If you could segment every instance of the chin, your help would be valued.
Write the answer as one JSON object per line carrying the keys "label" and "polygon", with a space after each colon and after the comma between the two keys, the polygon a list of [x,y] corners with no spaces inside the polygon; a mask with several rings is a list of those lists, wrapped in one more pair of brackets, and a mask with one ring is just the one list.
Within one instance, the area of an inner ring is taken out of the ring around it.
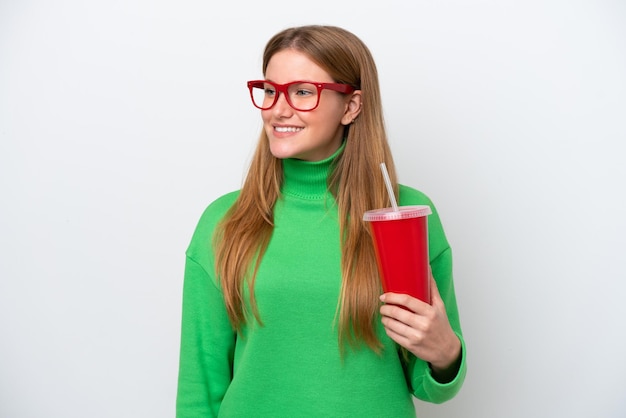
{"label": "chin", "polygon": [[296,153],[287,151],[288,150],[278,150],[270,149],[271,154],[276,158],[281,159],[295,158],[299,158]]}
{"label": "chin", "polygon": [[299,151],[288,145],[283,144],[277,145],[279,144],[272,144],[270,141],[270,151],[272,155],[276,158],[280,159],[295,158],[300,158],[299,155],[302,155],[298,152]]}

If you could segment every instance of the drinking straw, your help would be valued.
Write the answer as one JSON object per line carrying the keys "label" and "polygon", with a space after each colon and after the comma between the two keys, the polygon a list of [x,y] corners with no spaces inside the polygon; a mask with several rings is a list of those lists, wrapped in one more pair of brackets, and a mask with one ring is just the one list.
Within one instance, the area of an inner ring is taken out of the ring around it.
{"label": "drinking straw", "polygon": [[382,162],[380,165],[389,197],[394,211],[399,211],[395,196],[388,173],[385,162]]}

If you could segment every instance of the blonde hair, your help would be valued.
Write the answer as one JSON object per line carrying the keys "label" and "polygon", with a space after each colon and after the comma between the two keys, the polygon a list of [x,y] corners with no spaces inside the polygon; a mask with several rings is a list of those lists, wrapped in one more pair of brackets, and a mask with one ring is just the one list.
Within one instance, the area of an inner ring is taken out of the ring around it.
{"label": "blonde hair", "polygon": [[[305,54],[328,73],[335,82],[349,84],[361,91],[362,108],[358,117],[346,130],[345,149],[335,161],[327,183],[337,202],[342,243],[341,256],[342,285],[338,307],[339,342],[343,348],[345,342],[354,347],[361,341],[378,353],[382,347],[375,330],[379,301],[380,287],[374,250],[367,226],[362,219],[365,210],[390,206],[382,176],[368,174],[380,172],[379,164],[385,161],[393,184],[397,184],[395,170],[385,130],[377,71],[372,55],[364,43],[353,34],[339,27],[312,25],[291,28],[281,31],[270,39],[266,46],[263,58],[263,74],[273,54],[286,49],[292,49]],[[258,322],[262,324],[254,296],[254,282],[258,267],[268,245],[273,229],[273,208],[279,196],[283,179],[282,162],[271,154],[266,133],[262,131],[247,175],[238,198],[219,225],[214,238],[216,253],[216,273],[223,291],[226,307],[233,327],[240,332],[248,316],[244,299],[244,285],[248,286],[252,313]]]}

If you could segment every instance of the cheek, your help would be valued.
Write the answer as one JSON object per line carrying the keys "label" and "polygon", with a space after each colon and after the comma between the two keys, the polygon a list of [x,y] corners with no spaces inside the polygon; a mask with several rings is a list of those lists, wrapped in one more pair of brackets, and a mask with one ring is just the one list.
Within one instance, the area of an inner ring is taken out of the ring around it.
{"label": "cheek", "polygon": [[332,101],[332,104],[327,107],[326,113],[325,117],[330,121],[332,120],[334,124],[335,123],[340,124],[342,119],[346,112],[347,108],[347,104],[340,100]]}
{"label": "cheek", "polygon": [[261,111],[261,117],[263,125],[264,130],[269,134],[272,130],[272,127],[270,123],[271,119],[270,111]]}
{"label": "cheek", "polygon": [[321,112],[317,115],[316,120],[318,124],[325,126],[326,129],[333,130],[340,126],[343,115],[342,109],[336,107],[325,112]]}
{"label": "cheek", "polygon": [[270,117],[270,111],[268,110],[263,111],[262,109],[261,114],[261,118],[264,123],[266,123],[269,121]]}

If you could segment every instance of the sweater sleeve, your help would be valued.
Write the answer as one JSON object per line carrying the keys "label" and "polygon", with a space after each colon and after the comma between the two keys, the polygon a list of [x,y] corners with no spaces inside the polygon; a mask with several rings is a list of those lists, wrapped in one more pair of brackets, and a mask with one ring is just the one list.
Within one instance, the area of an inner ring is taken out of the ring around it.
{"label": "sweater sleeve", "polygon": [[216,417],[223,398],[232,378],[232,365],[235,340],[235,334],[228,319],[221,292],[205,269],[193,259],[187,255],[184,278],[180,357],[176,411],[176,418]]}
{"label": "sweater sleeve", "polygon": [[432,272],[446,309],[446,311],[451,327],[461,341],[461,361],[456,376],[450,381],[446,383],[441,383],[434,379],[432,372],[428,363],[414,356],[409,354],[408,363],[405,365],[410,388],[414,396],[423,401],[435,403],[442,403],[453,398],[462,387],[467,370],[467,360],[466,347],[461,328],[459,313],[454,286],[453,273],[452,252],[448,242],[437,210],[432,201],[423,193],[405,186],[401,186],[400,198],[403,205],[429,205],[433,211],[428,220],[429,242],[429,255]]}
{"label": "sweater sleeve", "polygon": [[208,418],[217,416],[223,399],[232,379],[234,351],[236,335],[229,320],[223,298],[223,294],[215,277],[212,237],[217,224],[236,198],[238,192],[233,192],[217,199],[206,208],[197,225],[186,253],[182,303],[182,315],[176,413],[176,418]]}

